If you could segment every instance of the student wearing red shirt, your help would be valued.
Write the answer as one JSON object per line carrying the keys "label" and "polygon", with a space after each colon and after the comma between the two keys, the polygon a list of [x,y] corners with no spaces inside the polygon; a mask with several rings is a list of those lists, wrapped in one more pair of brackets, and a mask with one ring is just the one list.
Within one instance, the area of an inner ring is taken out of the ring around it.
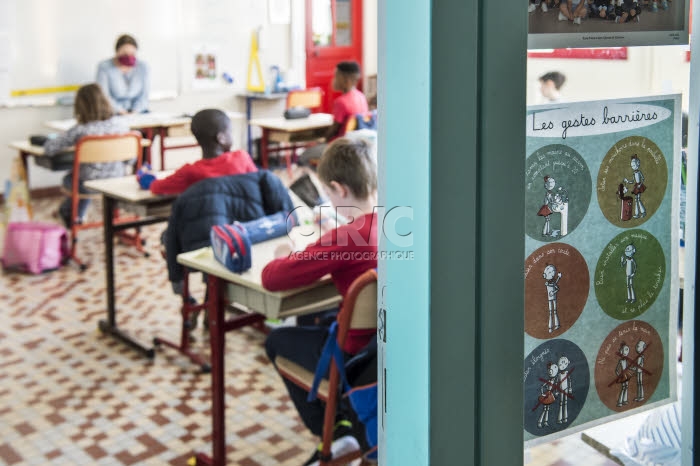
{"label": "student wearing red shirt", "polygon": [[[265,288],[274,291],[286,290],[310,284],[329,273],[341,296],[345,296],[351,283],[367,270],[377,266],[377,217],[375,212],[377,181],[376,163],[370,153],[370,146],[366,141],[341,138],[330,144],[321,159],[318,168],[318,175],[330,200],[342,217],[353,218],[352,222],[326,232],[320,239],[303,250],[294,252],[290,245],[281,245],[274,255],[278,258],[268,264],[262,272],[262,283]],[[328,328],[320,326],[280,327],[272,331],[266,341],[266,350],[269,358],[273,363],[277,356],[282,356],[313,372],[316,366],[328,334]],[[283,378],[290,396],[306,426],[316,435],[322,436],[324,409],[320,401],[306,402],[307,392]],[[344,350],[349,355],[355,354],[370,342],[376,335],[376,330],[350,330]],[[347,442],[351,432],[346,420],[341,417],[334,436],[336,440]],[[311,464],[318,459],[318,450],[306,464]]]}
{"label": "student wearing red shirt", "polygon": [[231,151],[233,140],[231,121],[223,111],[216,109],[204,109],[193,116],[191,124],[191,130],[202,150],[202,158],[194,163],[184,165],[171,175],[164,179],[152,181],[149,188],[154,194],[179,194],[198,181],[209,178],[255,172],[257,168],[249,154],[242,150]]}
{"label": "student wearing red shirt", "polygon": [[[330,142],[339,137],[344,136],[346,125],[349,119],[355,115],[368,112],[369,108],[365,95],[356,87],[361,77],[361,72],[359,64],[353,61],[345,61],[337,64],[332,84],[333,89],[343,94],[334,100],[332,112],[333,116],[333,123],[325,134],[325,139]],[[312,160],[318,160],[327,146],[326,144],[317,144],[304,151],[299,158],[299,165],[309,165]]]}

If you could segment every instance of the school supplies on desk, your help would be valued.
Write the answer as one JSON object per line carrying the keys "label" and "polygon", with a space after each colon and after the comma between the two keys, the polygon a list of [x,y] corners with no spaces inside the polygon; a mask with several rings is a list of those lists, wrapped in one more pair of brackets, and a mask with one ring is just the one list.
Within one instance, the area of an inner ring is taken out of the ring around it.
{"label": "school supplies on desk", "polygon": [[144,190],[148,190],[151,184],[156,180],[156,176],[151,172],[151,168],[149,164],[144,164],[137,172],[136,176],[140,186]]}
{"label": "school supplies on desk", "polygon": [[211,228],[210,236],[211,244],[214,256],[220,263],[233,272],[238,273],[242,273],[249,269],[252,265],[251,256],[251,244],[246,233],[242,226],[241,227],[240,223],[231,225],[216,225]]}
{"label": "school supplies on desk", "polygon": [[219,225],[212,227],[210,235],[212,248],[215,258],[228,269],[236,273],[243,273],[251,267],[251,246],[255,244],[286,235],[297,223],[296,215],[285,212],[278,213],[247,222],[235,222],[231,225]]}
{"label": "school supplies on desk", "polygon": [[286,235],[291,229],[297,225],[297,220],[295,214],[289,214],[285,212],[278,212],[278,213],[260,218],[252,221],[238,223],[244,230],[244,232],[248,237],[252,245],[260,242]]}

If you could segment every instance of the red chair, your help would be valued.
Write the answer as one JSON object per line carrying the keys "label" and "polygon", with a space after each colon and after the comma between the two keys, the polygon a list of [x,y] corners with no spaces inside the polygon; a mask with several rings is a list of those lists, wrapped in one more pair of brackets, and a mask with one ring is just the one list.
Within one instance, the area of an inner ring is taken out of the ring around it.
{"label": "red chair", "polygon": [[294,107],[302,107],[310,109],[312,113],[316,113],[321,108],[323,99],[323,91],[319,87],[306,89],[292,90],[288,92],[286,102],[286,108],[288,109]]}
{"label": "red chair", "polygon": [[[298,107],[308,108],[313,114],[322,108],[324,94],[322,88],[316,87],[315,88],[292,90],[287,93],[286,109]],[[291,169],[292,157],[298,149],[307,147],[316,143],[315,141],[308,142],[293,142],[288,150],[284,151],[288,177],[292,179],[292,171]]]}
{"label": "red chair", "polygon": [[[359,276],[351,285],[344,299],[342,308],[337,317],[338,327],[337,339],[339,347],[343,348],[349,329],[377,329],[377,273],[375,269],[371,269]],[[320,466],[337,466],[344,465],[361,457],[363,453],[360,449],[337,458],[331,458],[331,450],[337,405],[340,394],[339,372],[334,360],[331,361],[329,378],[321,382],[318,392],[318,398],[326,403],[324,421]],[[278,356],[274,362],[281,376],[307,391],[311,390],[314,378],[314,373],[307,370],[290,360]]]}
{"label": "red chair", "polygon": [[[72,187],[70,191],[63,189],[64,194],[71,197],[71,218],[75,220],[78,216],[78,203],[81,198],[100,198],[101,194],[83,194],[79,192],[80,181],[79,176],[81,164],[88,164],[114,162],[126,162],[136,160],[136,170],[141,166],[141,134],[136,131],[124,134],[114,135],[93,135],[81,137],[76,146],[73,167]],[[76,251],[79,232],[86,229],[102,227],[104,222],[98,221],[79,223],[72,221],[70,228],[71,246],[69,259],[73,261],[84,271],[87,267],[77,256]],[[137,230],[136,235],[120,234],[119,238],[134,246],[143,253],[143,243]],[[131,221],[134,217],[120,218],[116,210],[113,214],[116,223]]]}

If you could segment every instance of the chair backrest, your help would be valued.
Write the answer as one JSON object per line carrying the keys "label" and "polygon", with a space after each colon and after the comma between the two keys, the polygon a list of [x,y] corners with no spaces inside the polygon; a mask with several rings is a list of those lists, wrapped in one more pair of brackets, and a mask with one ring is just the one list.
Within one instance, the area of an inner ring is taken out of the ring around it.
{"label": "chair backrest", "polygon": [[137,132],[130,132],[128,133],[113,135],[90,135],[82,137],[77,143],[75,153],[75,168],[78,169],[80,164],[87,163],[99,163],[135,160],[139,169],[141,161],[141,134]]}
{"label": "chair backrest", "polygon": [[370,111],[363,113],[350,116],[347,120],[345,124],[345,133],[351,132],[360,129],[368,129],[377,130],[377,110],[370,110]]}
{"label": "chair backrest", "polygon": [[374,269],[369,269],[353,281],[343,301],[342,309],[338,317],[338,342],[341,347],[344,347],[346,337],[349,329],[375,329],[377,326],[377,271]]}
{"label": "chair backrest", "polygon": [[289,91],[287,95],[286,108],[299,107],[309,108],[313,111],[321,107],[323,99],[323,93],[322,89],[317,87],[318,88],[313,88]]}

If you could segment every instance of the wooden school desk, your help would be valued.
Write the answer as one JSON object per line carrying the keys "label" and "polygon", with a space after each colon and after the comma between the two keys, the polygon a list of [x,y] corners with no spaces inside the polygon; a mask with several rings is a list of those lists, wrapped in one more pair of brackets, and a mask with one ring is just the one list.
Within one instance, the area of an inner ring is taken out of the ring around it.
{"label": "wooden school desk", "polygon": [[[28,141],[15,141],[10,143],[9,147],[18,151],[27,177],[27,186],[30,186],[29,182],[28,159],[30,156],[35,157],[46,157],[43,146],[31,145]],[[62,157],[67,165],[69,158],[70,160],[70,165],[63,166],[56,168],[56,170],[71,169],[73,168],[72,161],[72,155],[74,151],[73,146],[65,149],[57,155]],[[142,147],[150,147],[151,141],[143,138],[141,142]]]}
{"label": "wooden school desk", "polygon": [[[306,118],[288,120],[283,117],[251,119],[249,123],[251,125],[260,127],[262,130],[261,149],[261,164],[263,168],[267,168],[269,153],[294,149],[294,143],[308,143],[324,137],[327,130],[333,123],[333,115],[322,113],[315,113]],[[270,147],[270,142],[275,143],[288,143],[292,146],[280,147]]]}
{"label": "wooden school desk", "polygon": [[[103,198],[103,228],[105,251],[106,290],[107,298],[107,320],[100,320],[98,326],[102,332],[109,334],[125,343],[151,359],[155,354],[153,347],[146,347],[118,328],[116,321],[113,240],[115,233],[122,230],[139,227],[168,220],[171,205],[176,196],[166,196],[154,195],[148,190],[141,189],[134,175],[124,177],[85,181],[85,187],[101,193]],[[113,211],[118,205],[139,215],[140,219],[130,222],[126,222],[115,225],[113,221]],[[172,172],[160,172],[156,177],[161,178],[166,176]]]}
{"label": "wooden school desk", "polygon": [[[143,113],[141,114],[128,115],[121,117],[127,121],[130,129],[142,131],[145,137],[151,141],[153,141],[156,135],[160,137],[160,169],[164,169],[165,150],[198,147],[197,143],[191,143],[166,146],[165,139],[170,129],[181,127],[186,127],[189,131],[189,126],[191,122],[191,117],[189,116],[165,113]],[[45,126],[51,129],[59,131],[66,131],[76,124],[75,119],[68,119],[66,120],[55,120],[45,122]],[[236,112],[226,112],[231,120],[244,118],[243,114]],[[151,163],[150,147],[147,151],[147,161]]]}
{"label": "wooden school desk", "polygon": [[[273,259],[275,247],[289,240],[285,237],[253,245],[251,254],[252,258],[252,268],[244,273],[236,274],[223,267],[214,257],[210,247],[178,255],[178,262],[188,268],[208,274],[209,306],[209,325],[211,352],[212,412],[212,456],[199,452],[195,457],[197,466],[224,466],[226,462],[225,409],[225,374],[224,361],[226,332],[265,320],[309,313],[338,307],[341,298],[328,275],[310,286],[282,292],[272,292],[262,288],[261,275],[264,266]],[[244,305],[255,312],[239,315],[226,321],[224,295],[225,288],[228,288],[229,301]]]}
{"label": "wooden school desk", "polygon": [[270,101],[275,101],[283,99],[287,97],[287,92],[277,93],[272,93],[254,92],[246,91],[235,95],[237,97],[246,99],[246,113],[247,135],[247,151],[252,157],[252,143],[251,126],[250,121],[252,117],[252,105],[255,100]]}

